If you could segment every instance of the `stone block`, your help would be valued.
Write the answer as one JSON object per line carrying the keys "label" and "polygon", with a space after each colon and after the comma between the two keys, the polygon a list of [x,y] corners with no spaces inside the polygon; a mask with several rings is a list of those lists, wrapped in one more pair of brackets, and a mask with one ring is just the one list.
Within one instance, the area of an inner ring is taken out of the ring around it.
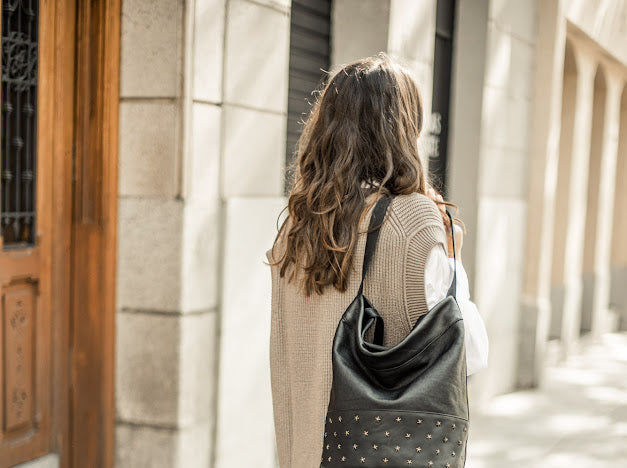
{"label": "stone block", "polygon": [[[274,434],[268,351],[270,324],[271,290],[271,276],[269,267],[264,264],[266,250],[272,246],[276,233],[276,219],[286,202],[283,197],[257,199],[249,198],[231,198],[227,203],[225,234],[226,243],[223,275],[220,364],[218,414],[218,436],[216,450],[216,468],[228,468],[236,466],[253,466],[261,468],[274,468]],[[246,449],[242,450],[241,440],[247,441]]]}
{"label": "stone block", "polygon": [[191,143],[185,163],[185,198],[209,203],[219,198],[220,145],[221,108],[215,105],[200,103],[193,103],[191,119]]}
{"label": "stone block", "polygon": [[214,395],[216,364],[216,313],[213,311],[188,315],[161,314],[137,312],[118,312],[117,317],[116,389],[116,403],[117,419],[126,422],[171,428],[185,428],[209,421]]}
{"label": "stone block", "polygon": [[177,312],[180,308],[180,297],[181,285],[180,280],[183,203],[177,200],[120,198],[118,209],[118,258],[117,289],[118,307],[123,308],[169,312]]}
{"label": "stone block", "polygon": [[180,427],[187,427],[206,422],[213,418],[211,411],[214,403],[217,365],[217,312],[198,313],[184,316],[181,320],[181,330],[179,375],[179,415],[178,419]]}
{"label": "stone block", "polygon": [[194,4],[195,8],[194,14],[193,55],[193,97],[197,100],[216,102],[220,102],[222,98],[222,69],[224,45],[224,32],[225,0],[196,0]]}
{"label": "stone block", "polygon": [[182,241],[181,294],[181,312],[185,313],[216,308],[218,300],[217,287],[219,280],[219,244],[221,228],[220,207],[218,200],[211,202],[193,202],[185,204],[184,213]]}
{"label": "stone block", "polygon": [[627,283],[627,266],[621,266],[617,265],[612,267],[611,272],[610,303],[612,308],[618,315],[618,329],[621,331],[627,331],[627,288],[624,287]]}
{"label": "stone block", "polygon": [[563,284],[558,284],[556,285],[552,285],[550,292],[551,312],[549,334],[549,339],[561,339],[562,333],[563,311],[565,299],[565,288]]}
{"label": "stone block", "polygon": [[289,34],[290,22],[287,14],[243,0],[233,0],[228,3],[225,60],[224,102],[283,113],[287,113],[287,92],[289,57]]}
{"label": "stone block", "polygon": [[489,86],[485,86],[484,90],[483,109],[482,113],[483,117],[481,132],[483,145],[500,148],[504,147],[508,147],[508,122],[507,118],[509,99],[506,90]]}
{"label": "stone block", "polygon": [[124,196],[175,196],[178,191],[178,168],[179,164],[178,147],[178,107],[175,103],[167,101],[121,101],[120,106],[119,177],[119,195]]}
{"label": "stone block", "polygon": [[486,147],[481,149],[480,168],[480,173],[478,187],[478,192],[482,195],[497,197],[511,197],[521,199],[526,198],[527,182],[527,169],[529,164],[527,152],[511,149]]}
{"label": "stone block", "polygon": [[115,468],[135,468],[139,467],[162,468],[205,468],[209,466],[210,454],[210,433],[208,424],[203,424],[180,430],[164,429],[118,424],[116,428],[116,443]]}
{"label": "stone block", "polygon": [[59,468],[60,465],[59,460],[59,455],[55,453],[51,453],[30,461],[16,465],[13,465],[12,468]]}
{"label": "stone block", "polygon": [[213,448],[211,444],[211,437],[212,425],[209,423],[202,423],[180,431],[180,435],[177,456],[176,468],[206,468],[211,466],[211,455]]}
{"label": "stone block", "polygon": [[505,148],[522,151],[528,151],[530,145],[531,103],[527,98],[517,98],[510,95],[508,90],[486,86],[484,90],[482,133],[482,145],[496,148]]}
{"label": "stone block", "polygon": [[126,422],[141,424],[160,425],[173,428],[177,427],[179,419],[179,398],[181,359],[180,349],[182,337],[181,316],[173,315],[132,312],[118,312],[116,326],[116,390],[115,395],[117,419]]}
{"label": "stone block", "polygon": [[174,97],[180,95],[182,38],[184,2],[173,0],[159,0],[148,2],[140,0],[124,0],[122,4],[121,35],[120,92],[121,97]]}
{"label": "stone block", "polygon": [[222,181],[223,197],[240,196],[280,196],[283,192],[285,157],[285,148],[286,116],[229,106],[223,106],[224,118],[224,140]]}
{"label": "stone block", "polygon": [[388,35],[390,12],[390,0],[344,0],[334,2],[332,9],[331,27],[333,42],[331,52],[331,58],[332,68],[365,57],[373,55],[380,51],[388,51]]}
{"label": "stone block", "polygon": [[279,10],[286,12],[289,12],[291,5],[291,0],[250,0],[258,4],[266,5],[267,6]]}
{"label": "stone block", "polygon": [[533,45],[514,37],[511,41],[511,57],[512,57],[510,78],[509,83],[509,91],[512,96],[531,100],[533,96],[533,88],[535,68],[535,49]]}
{"label": "stone block", "polygon": [[480,197],[479,204],[476,266],[475,289],[471,294],[485,322],[490,342],[489,368],[481,375],[489,381],[487,392],[492,395],[510,390],[516,383],[516,370],[512,363],[517,363],[518,347],[520,296],[522,283],[523,259],[525,227],[525,203],[514,199]]}
{"label": "stone block", "polygon": [[512,36],[498,27],[491,20],[488,25],[487,49],[485,75],[485,83],[490,86],[496,88],[507,89],[511,78],[512,58]]}
{"label": "stone block", "polygon": [[537,23],[536,8],[536,3],[516,0],[491,0],[489,17],[502,29],[513,34],[530,43],[534,43],[535,41]]}
{"label": "stone block", "polygon": [[436,0],[426,0],[417,2],[413,0],[391,0],[389,9],[388,51],[415,61],[419,61],[432,64],[434,57],[436,18]]}
{"label": "stone block", "polygon": [[529,152],[531,145],[531,120],[532,108],[531,101],[526,98],[520,98],[512,96],[508,99],[507,108],[507,123],[508,147],[518,151]]}

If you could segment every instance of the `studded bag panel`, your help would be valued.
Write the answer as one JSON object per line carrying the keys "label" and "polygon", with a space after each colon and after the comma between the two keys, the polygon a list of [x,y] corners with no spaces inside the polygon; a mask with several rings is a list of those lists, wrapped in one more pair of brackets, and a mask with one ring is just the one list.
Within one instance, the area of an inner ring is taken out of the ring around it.
{"label": "studded bag panel", "polygon": [[[447,296],[426,314],[420,317],[409,334],[396,346],[389,348],[383,346],[383,321],[375,308],[363,294],[363,280],[376,246],[378,228],[368,233],[360,288],[355,298],[346,310],[336,329],[332,350],[333,378],[325,426],[321,467],[386,467],[415,466],[453,468],[464,467],[469,420],[463,318],[454,297],[456,274]],[[390,201],[390,197],[382,197],[374,208],[370,223],[370,229],[380,226]],[[367,342],[364,335],[374,326],[374,342]]]}

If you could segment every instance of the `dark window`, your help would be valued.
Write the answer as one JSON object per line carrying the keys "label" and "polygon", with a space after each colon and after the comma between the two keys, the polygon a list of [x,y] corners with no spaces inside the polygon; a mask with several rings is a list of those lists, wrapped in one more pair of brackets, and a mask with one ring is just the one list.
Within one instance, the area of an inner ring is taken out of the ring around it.
{"label": "dark window", "polygon": [[435,187],[446,198],[447,191],[446,178],[448,143],[449,115],[451,80],[451,71],[455,12],[456,0],[437,0],[433,87],[432,110],[428,141],[429,171]]}
{"label": "dark window", "polygon": [[[286,147],[286,167],[290,164],[295,156],[296,145],[302,129],[302,123],[308,116],[313,100],[312,92],[316,89],[327,76],[325,72],[329,70],[330,64],[330,30],[331,0],[292,0],[291,17],[288,98],[287,138]],[[289,192],[292,174],[286,174],[285,192]]]}
{"label": "dark window", "polygon": [[35,187],[36,165],[36,117],[38,38],[38,0],[2,0],[1,25],[2,29],[1,42],[1,50],[2,56],[0,105],[2,110],[0,118],[1,124],[0,149],[1,159],[0,178],[1,219],[0,231],[5,249],[33,245],[35,240]]}

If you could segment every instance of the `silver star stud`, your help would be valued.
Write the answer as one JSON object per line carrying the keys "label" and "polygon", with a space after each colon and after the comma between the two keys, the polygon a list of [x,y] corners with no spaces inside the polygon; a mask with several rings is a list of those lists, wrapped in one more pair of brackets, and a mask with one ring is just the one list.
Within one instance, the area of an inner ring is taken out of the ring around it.
{"label": "silver star stud", "polygon": [[445,468],[450,468],[451,465],[448,463],[445,465]]}
{"label": "silver star stud", "polygon": [[398,416],[395,420],[397,421],[395,422],[401,422],[402,419],[399,417]]}
{"label": "silver star stud", "polygon": [[374,444],[373,445],[373,449],[376,450],[378,449],[378,445]]}
{"label": "silver star stud", "polygon": [[376,416],[375,419],[378,423],[379,422],[381,421],[381,417],[380,416]]}
{"label": "silver star stud", "polygon": [[365,431],[363,432],[364,436],[368,436],[369,434],[369,432],[367,431]]}
{"label": "silver star stud", "polygon": [[342,456],[341,459],[342,462],[345,462],[346,461],[346,457],[344,456]]}
{"label": "silver star stud", "polygon": [[448,442],[449,438],[448,440],[448,437],[444,437],[443,440],[443,442]]}
{"label": "silver star stud", "polygon": [[416,447],[416,450],[419,454],[422,450],[422,448],[420,447]]}
{"label": "silver star stud", "polygon": [[437,421],[436,423],[436,427],[437,425],[438,427],[441,426],[441,421]]}
{"label": "silver star stud", "polygon": [[333,433],[334,437],[337,437],[337,432],[335,432]]}
{"label": "silver star stud", "polygon": [[326,446],[327,451],[328,449],[329,451],[330,446],[328,443]]}
{"label": "silver star stud", "polygon": [[400,450],[400,446],[397,445],[395,448],[395,452],[396,450],[397,452]]}
{"label": "silver star stud", "polygon": [[388,463],[389,460],[386,458],[384,458],[382,459],[383,463]]}
{"label": "silver star stud", "polygon": [[346,432],[345,430],[345,434],[347,437],[350,433],[351,432],[347,430]]}
{"label": "silver star stud", "polygon": [[358,444],[353,444],[353,449],[356,450],[358,446]]}
{"label": "silver star stud", "polygon": [[423,420],[422,422],[422,419],[418,419],[417,422],[417,424],[422,424]]}
{"label": "silver star stud", "polygon": [[455,429],[456,428],[456,424],[453,423],[451,427],[453,428],[451,429]]}
{"label": "silver star stud", "polygon": [[338,418],[339,423],[340,422],[342,422],[342,418],[340,415]]}
{"label": "silver star stud", "polygon": [[460,440],[459,439],[457,443],[459,447],[460,446],[462,445],[462,441]]}
{"label": "silver star stud", "polygon": [[329,423],[332,423],[332,418],[328,418]]}
{"label": "silver star stud", "polygon": [[432,437],[431,434],[427,434],[426,438],[429,439],[433,438]]}
{"label": "silver star stud", "polygon": [[407,464],[410,465],[412,464],[412,460],[407,460]]}
{"label": "silver star stud", "polygon": [[428,466],[433,466],[433,461],[429,461],[428,464]]}
{"label": "silver star stud", "polygon": [[328,457],[328,458],[329,463],[332,459],[332,457]]}
{"label": "silver star stud", "polygon": [[341,449],[341,444],[338,444],[337,447],[339,449]]}
{"label": "silver star stud", "polygon": [[327,432],[324,432],[324,436],[326,439],[327,435]]}
{"label": "silver star stud", "polygon": [[365,463],[365,457],[361,457],[360,459],[361,463]]}
{"label": "silver star stud", "polygon": [[436,453],[435,451],[436,455],[438,455],[440,454],[440,449],[436,449]]}
{"label": "silver star stud", "polygon": [[389,437],[390,436],[390,432],[388,431],[386,431],[385,434],[386,437]]}
{"label": "silver star stud", "polygon": [[357,414],[354,418],[355,421],[358,421],[359,420],[359,416]]}
{"label": "silver star stud", "polygon": [[455,456],[455,452],[453,452],[455,451],[451,452],[451,456],[455,457],[453,456]]}
{"label": "silver star stud", "polygon": [[410,433],[406,433],[405,438],[409,439],[411,436],[411,434]]}

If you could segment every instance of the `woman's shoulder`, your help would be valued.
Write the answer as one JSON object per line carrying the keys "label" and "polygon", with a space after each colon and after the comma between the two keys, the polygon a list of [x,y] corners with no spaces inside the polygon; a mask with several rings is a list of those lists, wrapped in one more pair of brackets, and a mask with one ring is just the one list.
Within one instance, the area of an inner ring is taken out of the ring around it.
{"label": "woman's shoulder", "polygon": [[407,236],[409,236],[419,231],[426,226],[433,225],[444,228],[441,213],[436,204],[432,199],[425,195],[420,193],[412,193],[404,195],[396,195],[390,205],[391,212]]}

